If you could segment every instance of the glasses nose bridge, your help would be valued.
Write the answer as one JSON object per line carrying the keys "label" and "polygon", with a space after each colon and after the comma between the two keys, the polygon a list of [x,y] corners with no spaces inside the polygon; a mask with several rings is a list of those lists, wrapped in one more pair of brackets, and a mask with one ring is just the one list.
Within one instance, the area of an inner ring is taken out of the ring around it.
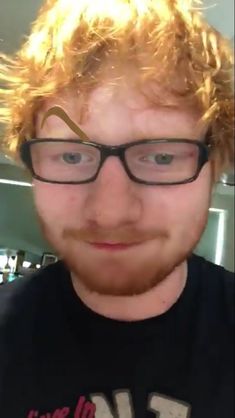
{"label": "glasses nose bridge", "polygon": [[103,154],[104,153],[107,157],[110,156],[115,156],[119,157],[121,154],[123,150],[123,145],[114,145],[108,146],[110,145],[106,145],[102,147]]}
{"label": "glasses nose bridge", "polygon": [[106,145],[101,147],[101,165],[103,165],[107,158],[111,156],[118,157],[121,162],[123,166],[124,158],[125,147],[122,145],[110,146]]}
{"label": "glasses nose bridge", "polygon": [[108,145],[102,145],[100,148],[101,157],[100,164],[97,175],[98,175],[104,164],[107,159],[112,156],[117,157],[121,163],[124,170],[125,170],[126,174],[128,174],[126,167],[125,160],[125,146],[121,145],[110,146]]}

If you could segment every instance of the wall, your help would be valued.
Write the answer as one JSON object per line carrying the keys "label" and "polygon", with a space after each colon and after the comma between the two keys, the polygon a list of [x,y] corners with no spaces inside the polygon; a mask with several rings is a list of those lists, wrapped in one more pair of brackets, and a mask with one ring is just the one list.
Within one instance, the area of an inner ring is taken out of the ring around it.
{"label": "wall", "polygon": [[[224,224],[219,224],[218,214],[210,213],[206,229],[195,251],[197,253],[203,256],[212,262],[216,262],[216,252],[218,257],[221,248],[221,261],[217,263],[222,265],[227,269],[231,271],[235,270],[234,261],[234,188],[230,187],[222,186],[219,191],[217,190],[213,195],[211,206],[211,208],[225,211]],[[220,233],[224,230],[224,234]]]}
{"label": "wall", "polygon": [[224,248],[222,264],[227,268],[232,271],[234,271],[234,214],[234,189],[233,194],[229,195],[215,194],[213,200],[213,207],[227,210],[227,218],[226,220],[225,231]]}
{"label": "wall", "polygon": [[32,189],[28,187],[24,187],[0,184],[0,248],[20,249],[29,252],[36,254],[41,256],[43,252],[51,251],[42,237],[38,223],[34,207],[32,196]]}
{"label": "wall", "polygon": [[234,0],[219,0],[215,1],[211,0],[207,0],[203,2],[207,7],[207,10],[205,10],[205,15],[209,23],[211,24],[218,30],[230,39],[234,36]]}

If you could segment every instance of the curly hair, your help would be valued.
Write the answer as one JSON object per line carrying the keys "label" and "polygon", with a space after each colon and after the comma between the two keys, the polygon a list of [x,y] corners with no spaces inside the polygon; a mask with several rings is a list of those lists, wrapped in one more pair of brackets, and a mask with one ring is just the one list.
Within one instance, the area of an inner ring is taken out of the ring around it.
{"label": "curly hair", "polygon": [[[76,85],[78,94],[84,95],[84,103],[89,93],[101,82],[105,64],[112,84],[118,85],[121,79],[129,76],[125,71],[126,64],[134,65],[137,71],[139,89],[144,88],[147,82],[155,82],[184,101],[193,100],[201,112],[201,120],[207,123],[210,129],[210,140],[213,146],[212,158],[217,176],[233,162],[234,153],[233,118],[233,51],[227,40],[204,20],[200,1],[184,0],[47,0],[42,7],[36,20],[32,25],[31,33],[17,53],[10,57],[0,53],[0,122],[5,123],[4,146],[10,154],[16,157],[20,145],[26,138],[34,136],[35,116],[44,101],[72,85]],[[148,99],[157,102],[161,99],[153,90]],[[115,74],[111,72],[115,66]],[[111,66],[111,61],[116,64]]]}

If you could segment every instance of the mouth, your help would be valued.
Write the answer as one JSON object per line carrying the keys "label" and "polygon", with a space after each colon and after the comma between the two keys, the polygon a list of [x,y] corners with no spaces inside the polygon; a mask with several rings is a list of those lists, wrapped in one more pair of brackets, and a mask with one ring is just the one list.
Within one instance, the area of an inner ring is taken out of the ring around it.
{"label": "mouth", "polygon": [[140,245],[140,241],[138,244],[137,242],[131,243],[124,243],[120,242],[116,243],[108,242],[88,242],[88,244],[95,248],[100,250],[113,251],[123,251],[138,245]]}

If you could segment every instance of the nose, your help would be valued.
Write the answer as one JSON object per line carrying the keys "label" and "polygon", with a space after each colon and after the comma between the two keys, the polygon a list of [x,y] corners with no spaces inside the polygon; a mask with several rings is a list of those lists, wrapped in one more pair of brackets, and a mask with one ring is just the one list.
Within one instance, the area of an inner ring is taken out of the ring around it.
{"label": "nose", "polygon": [[85,217],[89,224],[105,229],[115,229],[136,223],[139,219],[141,215],[141,199],[138,190],[141,186],[135,183],[130,179],[121,163],[117,157],[109,157],[105,162],[101,169],[95,182],[89,184],[89,189],[85,205]]}

